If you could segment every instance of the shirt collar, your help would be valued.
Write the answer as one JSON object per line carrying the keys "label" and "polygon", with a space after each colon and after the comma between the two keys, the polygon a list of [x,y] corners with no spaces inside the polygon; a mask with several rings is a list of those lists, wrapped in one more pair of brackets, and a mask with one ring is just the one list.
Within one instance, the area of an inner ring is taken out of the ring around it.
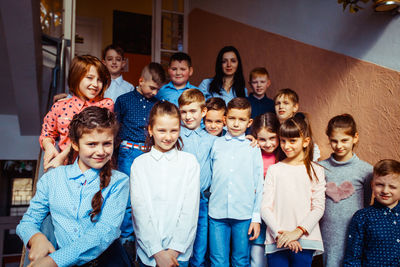
{"label": "shirt collar", "polygon": [[385,210],[389,210],[400,213],[400,202],[394,207],[391,209],[388,207],[375,200],[373,206],[376,208]]}
{"label": "shirt collar", "polygon": [[85,101],[81,99],[75,95],[73,95],[71,99],[72,104],[79,110],[81,110],[85,107],[93,105],[93,104],[99,100],[97,97],[93,99],[86,101]]}
{"label": "shirt collar", "polygon": [[235,137],[230,134],[228,130],[225,135],[225,139],[228,141],[233,140],[231,139],[236,139],[242,141],[246,140],[245,135],[244,133],[239,136]]}
{"label": "shirt collar", "polygon": [[192,133],[196,133],[197,135],[202,136],[204,132],[204,129],[200,126],[196,129],[195,130],[191,130],[183,126],[181,128],[181,132],[187,137],[191,135]]}
{"label": "shirt collar", "polygon": [[150,154],[155,160],[159,161],[164,157],[169,161],[173,160],[177,155],[177,151],[178,152],[176,148],[174,148],[166,152],[162,152],[158,150],[153,146],[151,149]]}
{"label": "shirt collar", "polygon": [[186,84],[184,88],[179,89],[178,90],[172,82],[171,80],[166,86],[166,87],[177,90],[177,91],[186,89],[191,88],[193,87],[191,85],[188,81]]}
{"label": "shirt collar", "polygon": [[113,81],[119,86],[120,86],[123,80],[122,75],[121,75],[115,79],[111,80]]}
{"label": "shirt collar", "polygon": [[78,157],[73,164],[68,166],[70,167],[68,171],[68,178],[71,180],[79,180],[82,176],[82,180],[83,179],[89,183],[99,176],[100,170],[101,169],[96,169],[92,168],[88,170],[83,173],[82,172],[79,167],[78,162]]}

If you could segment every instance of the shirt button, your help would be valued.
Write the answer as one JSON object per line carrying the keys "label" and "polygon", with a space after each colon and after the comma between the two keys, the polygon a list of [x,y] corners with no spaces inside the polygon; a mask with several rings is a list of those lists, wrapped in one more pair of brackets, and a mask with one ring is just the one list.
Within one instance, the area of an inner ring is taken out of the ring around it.
{"label": "shirt button", "polygon": [[76,211],[77,209],[78,208],[74,207],[73,210]]}
{"label": "shirt button", "polygon": [[74,232],[77,232],[77,230],[78,229],[74,228]]}
{"label": "shirt button", "polygon": [[229,199],[231,196],[229,193],[228,195]]}
{"label": "shirt button", "polygon": [[232,185],[232,182],[229,182],[229,185]]}
{"label": "shirt button", "polygon": [[143,107],[144,108],[146,108],[145,104]]}
{"label": "shirt button", "polygon": [[233,172],[233,169],[230,169],[230,172]]}
{"label": "shirt button", "polygon": [[349,238],[352,238],[351,234],[350,236],[349,234]]}
{"label": "shirt button", "polygon": [[400,243],[400,239],[395,240],[399,243]]}
{"label": "shirt button", "polygon": [[397,216],[400,214],[396,213],[394,214]]}
{"label": "shirt button", "polygon": [[395,222],[394,220],[393,224],[397,224],[396,220]]}
{"label": "shirt button", "polygon": [[385,210],[384,215],[387,215],[387,212]]}

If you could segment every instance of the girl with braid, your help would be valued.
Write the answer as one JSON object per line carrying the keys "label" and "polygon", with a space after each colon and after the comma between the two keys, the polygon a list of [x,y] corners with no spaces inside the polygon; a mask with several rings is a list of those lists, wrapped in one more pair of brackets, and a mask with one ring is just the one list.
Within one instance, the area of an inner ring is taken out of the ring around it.
{"label": "girl with braid", "polygon": [[[118,131],[118,123],[113,113],[105,108],[92,106],[85,109],[80,113],[74,116],[69,126],[69,136],[73,149],[79,156],[72,165],[60,166],[45,173],[38,181],[35,195],[31,201],[28,209],[17,228],[17,233],[29,250],[30,266],[103,266],[107,267],[116,266],[130,266],[129,261],[119,241],[121,223],[123,219],[129,192],[129,180],[127,176],[120,172],[113,170],[112,157],[115,141]],[[52,245],[40,230],[42,222],[48,213],[50,213],[56,239],[56,246]]]}

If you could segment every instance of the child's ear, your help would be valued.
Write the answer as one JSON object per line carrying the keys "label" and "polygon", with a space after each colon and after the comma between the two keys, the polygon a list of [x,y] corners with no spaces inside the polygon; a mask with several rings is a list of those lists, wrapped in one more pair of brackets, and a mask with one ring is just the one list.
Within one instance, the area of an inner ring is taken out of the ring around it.
{"label": "child's ear", "polygon": [[267,85],[266,87],[269,88],[271,84],[271,80],[269,79],[268,78]]}
{"label": "child's ear", "polygon": [[207,112],[208,111],[206,107],[204,107],[201,112],[201,117],[204,118],[206,116]]}
{"label": "child's ear", "polygon": [[148,127],[148,132],[150,137],[154,136],[153,135],[152,129],[150,125]]}
{"label": "child's ear", "polygon": [[193,67],[189,67],[189,77],[192,76],[194,69],[193,71]]}
{"label": "child's ear", "polygon": [[142,77],[140,77],[138,81],[139,85],[142,86],[144,82],[144,78]]}
{"label": "child's ear", "polygon": [[294,103],[294,107],[293,110],[294,108],[294,113],[298,112],[299,106],[299,105],[297,102],[295,105]]}
{"label": "child's ear", "polygon": [[303,138],[303,148],[307,148],[311,141],[310,137],[307,137]]}
{"label": "child's ear", "polygon": [[71,142],[71,145],[73,149],[77,152],[79,152],[79,148],[78,144],[76,144],[73,142]]}
{"label": "child's ear", "polygon": [[106,63],[104,59],[103,58],[101,62],[105,65],[106,65]]}
{"label": "child's ear", "polygon": [[359,135],[358,132],[356,132],[353,138],[353,144],[354,144],[358,143],[359,139]]}
{"label": "child's ear", "polygon": [[126,65],[126,62],[127,64],[125,57],[122,61],[121,66],[121,72],[122,70],[123,69],[124,69]]}
{"label": "child's ear", "polygon": [[247,128],[248,128],[252,125],[253,121],[254,120],[250,118],[248,123]]}

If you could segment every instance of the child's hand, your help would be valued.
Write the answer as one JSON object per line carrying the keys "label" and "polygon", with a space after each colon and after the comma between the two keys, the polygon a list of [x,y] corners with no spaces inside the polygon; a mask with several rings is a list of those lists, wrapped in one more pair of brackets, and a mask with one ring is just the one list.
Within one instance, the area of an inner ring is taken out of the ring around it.
{"label": "child's hand", "polygon": [[287,247],[289,243],[293,241],[297,241],[303,234],[303,233],[300,229],[296,228],[295,230],[291,231],[278,231],[279,235],[280,234],[277,239],[277,248],[286,247]]}
{"label": "child's hand", "polygon": [[29,260],[32,262],[36,261],[41,258],[45,257],[49,254],[56,251],[54,247],[44,234],[40,233],[36,233],[38,234],[33,235],[29,241],[28,243],[30,246],[30,250],[28,256]]}
{"label": "child's hand", "polygon": [[288,246],[290,250],[296,253],[299,251],[302,251],[302,248],[299,242],[297,241],[293,241],[289,243]]}
{"label": "child's hand", "polygon": [[55,95],[53,98],[53,103],[57,102],[57,101],[66,99],[68,95],[67,93],[62,93]]}
{"label": "child's hand", "polygon": [[249,238],[249,240],[253,240],[257,239],[260,233],[260,223],[258,223],[252,222],[250,225],[248,232],[248,236],[249,234],[250,236],[253,231],[253,235]]}
{"label": "child's hand", "polygon": [[251,141],[250,146],[253,147],[259,147],[257,140],[254,136],[250,135],[246,135],[245,138]]}
{"label": "child's hand", "polygon": [[45,148],[44,153],[43,162],[44,160],[43,166],[44,164],[44,171],[47,171],[48,167],[46,168],[49,164],[59,153],[52,143],[51,145],[49,145]]}
{"label": "child's hand", "polygon": [[55,168],[63,164],[66,158],[64,154],[59,153],[59,154],[55,156],[51,161],[46,164],[44,164],[44,172],[45,172],[50,168]]}
{"label": "child's hand", "polygon": [[47,257],[43,257],[30,263],[27,267],[57,267],[57,265],[54,261],[50,256],[45,256]]}
{"label": "child's hand", "polygon": [[155,254],[154,253],[154,257],[156,261],[156,265],[160,267],[174,267],[179,266],[179,264],[177,260],[173,255],[172,257],[172,253],[167,251],[166,249]]}
{"label": "child's hand", "polygon": [[175,258],[177,258],[178,257],[180,253],[177,251],[172,249],[168,249],[167,252]]}

